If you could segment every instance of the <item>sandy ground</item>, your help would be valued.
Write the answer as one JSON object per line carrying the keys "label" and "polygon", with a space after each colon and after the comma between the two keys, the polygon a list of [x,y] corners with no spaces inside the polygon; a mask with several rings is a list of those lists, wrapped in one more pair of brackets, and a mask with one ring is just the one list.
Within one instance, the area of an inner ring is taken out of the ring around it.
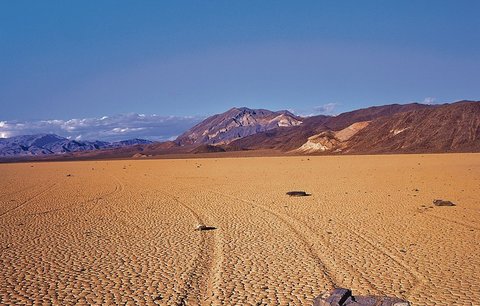
{"label": "sandy ground", "polygon": [[[108,161],[6,164],[0,164],[0,304],[100,304],[145,305],[310,305],[314,297],[327,289],[337,286],[352,288],[355,294],[385,294],[406,298],[418,305],[468,305],[480,302],[480,153],[439,155],[292,157]],[[458,204],[454,207],[433,207],[432,199],[448,199]],[[290,198],[284,193],[291,190],[304,190],[312,194],[308,197]],[[193,230],[197,222],[218,228],[202,232]]]}

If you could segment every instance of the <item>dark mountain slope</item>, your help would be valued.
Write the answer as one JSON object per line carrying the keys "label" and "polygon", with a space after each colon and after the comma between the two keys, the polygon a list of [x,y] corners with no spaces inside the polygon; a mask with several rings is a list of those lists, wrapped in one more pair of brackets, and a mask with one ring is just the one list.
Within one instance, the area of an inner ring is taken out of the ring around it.
{"label": "dark mountain slope", "polygon": [[337,116],[324,116],[322,115],[305,118],[302,125],[288,128],[280,128],[246,137],[236,140],[229,144],[227,149],[232,150],[247,150],[270,149],[277,149],[283,151],[290,151],[300,147],[312,136],[328,130],[341,130],[356,122],[368,121],[382,117],[387,117],[397,113],[417,109],[431,108],[431,106],[414,103],[402,105],[397,104],[371,107],[340,114]]}
{"label": "dark mountain slope", "polygon": [[480,151],[480,102],[462,101],[457,103],[440,105],[433,107],[422,108],[396,114],[392,116],[380,118],[373,121],[365,128],[352,137],[348,142],[346,152],[353,153],[394,153],[435,152],[467,152]]}

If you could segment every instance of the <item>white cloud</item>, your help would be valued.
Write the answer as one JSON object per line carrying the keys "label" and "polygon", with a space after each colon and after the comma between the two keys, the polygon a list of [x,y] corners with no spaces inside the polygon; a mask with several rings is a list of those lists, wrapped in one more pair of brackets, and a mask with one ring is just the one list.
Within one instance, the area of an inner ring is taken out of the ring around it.
{"label": "white cloud", "polygon": [[314,109],[318,114],[331,115],[335,112],[334,111],[338,104],[336,103],[328,103],[318,106],[314,107]]}
{"label": "white cloud", "polygon": [[335,110],[338,105],[338,103],[327,103],[322,105],[314,106],[313,108],[305,110],[288,110],[291,112],[299,116],[308,117],[318,115],[336,115],[336,114]]}
{"label": "white cloud", "polygon": [[436,100],[434,97],[426,97],[423,101],[422,103],[425,104],[429,105],[434,104],[435,104]]}
{"label": "white cloud", "polygon": [[182,116],[164,116],[140,114],[131,113],[113,116],[103,116],[99,118],[90,118],[63,120],[56,119],[52,120],[26,121],[0,121],[0,137],[4,138],[21,135],[45,133],[51,133],[75,139],[90,140],[116,141],[134,138],[139,138],[162,141],[170,139],[174,136],[182,133],[186,130],[202,120],[202,117]]}
{"label": "white cloud", "polygon": [[145,128],[122,128],[116,127],[118,128],[114,128],[110,131],[114,134],[122,134],[132,132],[136,132],[145,130]]}

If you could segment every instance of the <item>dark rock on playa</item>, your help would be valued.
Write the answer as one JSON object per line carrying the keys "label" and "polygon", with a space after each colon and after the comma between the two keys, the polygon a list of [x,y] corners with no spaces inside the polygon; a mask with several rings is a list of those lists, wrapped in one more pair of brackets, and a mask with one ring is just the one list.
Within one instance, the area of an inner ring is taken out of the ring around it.
{"label": "dark rock on playa", "polygon": [[286,193],[287,195],[297,197],[304,196],[308,196],[311,194],[308,194],[304,191],[290,191]]}
{"label": "dark rock on playa", "polygon": [[215,230],[216,228],[217,227],[209,226],[208,226],[204,224],[198,224],[195,226],[195,230],[198,231],[204,231]]}
{"label": "dark rock on playa", "polygon": [[343,288],[337,288],[330,291],[326,292],[314,299],[313,306],[409,306],[410,304],[408,301],[394,297],[378,296],[353,296],[351,290]]}
{"label": "dark rock on playa", "polygon": [[439,199],[435,199],[433,202],[434,205],[439,206],[456,206],[456,204],[452,203],[454,202]]}

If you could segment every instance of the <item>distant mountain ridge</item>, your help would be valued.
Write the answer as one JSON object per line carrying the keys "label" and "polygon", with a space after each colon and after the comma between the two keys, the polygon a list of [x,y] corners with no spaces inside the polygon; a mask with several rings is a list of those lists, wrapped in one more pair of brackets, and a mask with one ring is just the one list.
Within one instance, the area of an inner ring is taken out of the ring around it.
{"label": "distant mountain ridge", "polygon": [[[390,116],[397,113],[407,111],[414,109],[428,107],[428,105],[414,103],[409,104],[396,104],[380,106],[375,106],[343,113],[336,116],[330,116],[320,115],[304,118],[302,125],[263,132],[236,140],[229,144],[230,150],[258,150],[267,149],[278,150],[284,152],[291,151],[299,148],[307,142],[309,138],[322,132],[331,131],[338,131],[343,129],[354,123],[373,120],[381,117]],[[314,153],[312,150],[308,153]]]}
{"label": "distant mountain ridge", "polygon": [[294,115],[286,110],[280,111],[273,111],[262,109],[253,109],[243,107],[239,108],[233,108],[223,113],[211,116],[193,127],[178,137],[175,141],[179,146],[199,144],[227,144],[235,140],[261,132],[270,130],[281,127],[299,126],[302,122],[303,118]]}
{"label": "distant mountain ridge", "polygon": [[141,144],[144,145],[153,143],[152,141],[137,139],[126,140],[112,143],[101,141],[82,141],[72,140],[53,134],[37,134],[35,135],[24,135],[0,139],[0,157],[25,156],[40,156],[54,154],[60,154],[83,151],[90,151],[111,148],[116,148]]}
{"label": "distant mountain ridge", "polygon": [[276,155],[281,154],[363,154],[408,153],[480,152],[480,101],[460,101],[449,104],[426,105],[417,103],[376,106],[352,111],[333,116],[321,115],[303,118],[286,111],[272,111],[260,109],[234,108],[226,112],[209,117],[181,135],[174,141],[158,142],[136,139],[113,143],[108,143],[99,141],[85,142],[70,140],[56,135],[48,134],[13,137],[9,139],[0,139],[0,157],[33,157],[43,159],[42,156],[54,156],[50,159],[98,159],[141,157],[147,157],[174,154],[184,156],[207,154],[227,154],[234,151],[264,154],[271,152]]}
{"label": "distant mountain ridge", "polygon": [[[305,119],[302,126],[260,133],[236,140],[229,144],[230,150],[259,150],[270,149],[299,154],[368,154],[391,153],[423,153],[446,152],[480,152],[480,101],[460,101],[455,103],[438,105],[429,105],[414,103],[402,105],[397,104],[372,107],[353,111],[330,117],[313,117]],[[313,120],[314,124],[309,124],[309,120]]]}

